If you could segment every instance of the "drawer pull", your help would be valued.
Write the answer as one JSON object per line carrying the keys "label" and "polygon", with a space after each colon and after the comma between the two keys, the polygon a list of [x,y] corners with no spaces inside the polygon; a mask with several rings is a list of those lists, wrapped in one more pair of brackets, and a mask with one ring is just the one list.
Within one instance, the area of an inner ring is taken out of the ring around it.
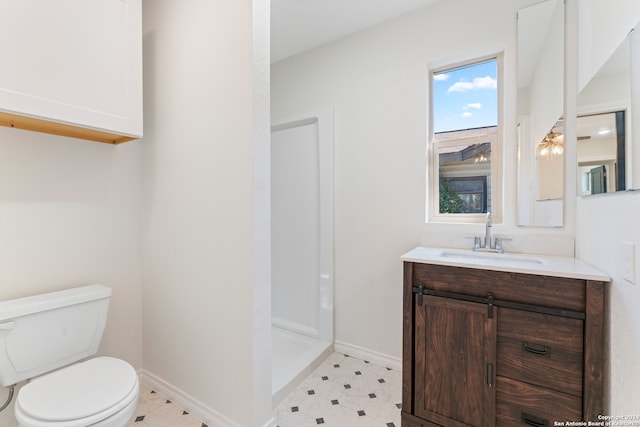
{"label": "drawer pull", "polygon": [[533,427],[547,427],[550,425],[549,424],[548,420],[537,417],[529,414],[523,413],[521,413],[521,419],[522,423]]}
{"label": "drawer pull", "polygon": [[549,347],[541,345],[534,344],[524,341],[522,341],[522,350],[533,354],[539,356],[545,357],[549,357],[550,353],[550,351]]}

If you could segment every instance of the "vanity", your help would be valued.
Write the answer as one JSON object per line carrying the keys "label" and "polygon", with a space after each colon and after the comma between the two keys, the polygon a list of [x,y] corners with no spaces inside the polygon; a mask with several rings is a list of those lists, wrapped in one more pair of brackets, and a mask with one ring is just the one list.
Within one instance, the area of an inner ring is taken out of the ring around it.
{"label": "vanity", "polygon": [[553,426],[555,421],[598,421],[598,415],[603,414],[604,294],[609,277],[587,264],[573,258],[514,254],[489,254],[465,250],[419,247],[404,255],[403,316],[403,362],[402,427],[451,426]]}

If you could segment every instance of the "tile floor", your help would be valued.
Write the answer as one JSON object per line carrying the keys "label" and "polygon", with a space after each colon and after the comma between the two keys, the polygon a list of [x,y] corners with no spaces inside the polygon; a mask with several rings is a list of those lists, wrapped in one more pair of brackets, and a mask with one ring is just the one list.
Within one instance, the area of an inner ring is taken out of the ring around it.
{"label": "tile floor", "polygon": [[[284,399],[274,412],[278,427],[308,427],[321,425],[325,427],[400,427],[401,389],[401,373],[366,361],[338,353],[332,353],[300,386]],[[202,421],[180,408],[165,397],[142,384],[138,406],[134,415],[125,427],[208,427]]]}
{"label": "tile floor", "polygon": [[143,384],[140,387],[138,404],[133,417],[124,427],[207,427],[207,425],[197,418],[176,405],[164,396],[156,392],[147,386]]}
{"label": "tile floor", "polygon": [[350,427],[354,426],[371,427],[400,427],[401,389],[401,373],[366,361],[338,353],[334,353],[309,376],[305,379],[297,389],[285,398],[275,411],[278,427],[308,427],[321,425],[325,427]]}

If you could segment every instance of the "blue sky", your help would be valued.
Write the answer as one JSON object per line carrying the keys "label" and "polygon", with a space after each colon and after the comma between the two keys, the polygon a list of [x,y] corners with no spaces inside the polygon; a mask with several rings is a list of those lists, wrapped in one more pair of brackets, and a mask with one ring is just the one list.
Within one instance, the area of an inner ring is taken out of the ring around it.
{"label": "blue sky", "polygon": [[497,125],[497,68],[495,60],[489,61],[461,68],[439,73],[433,75],[433,113],[434,133],[441,132]]}

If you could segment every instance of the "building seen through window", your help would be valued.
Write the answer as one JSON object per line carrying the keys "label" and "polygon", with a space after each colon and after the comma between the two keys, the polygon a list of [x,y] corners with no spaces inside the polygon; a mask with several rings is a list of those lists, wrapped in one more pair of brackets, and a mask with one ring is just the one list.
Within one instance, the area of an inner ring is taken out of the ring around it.
{"label": "building seen through window", "polygon": [[433,131],[432,142],[432,163],[437,169],[437,187],[438,197],[437,204],[437,214],[479,214],[491,211],[492,199],[492,160],[493,146],[497,143],[498,127],[498,103],[497,58],[469,64],[464,66],[437,71],[432,74],[432,120]]}

